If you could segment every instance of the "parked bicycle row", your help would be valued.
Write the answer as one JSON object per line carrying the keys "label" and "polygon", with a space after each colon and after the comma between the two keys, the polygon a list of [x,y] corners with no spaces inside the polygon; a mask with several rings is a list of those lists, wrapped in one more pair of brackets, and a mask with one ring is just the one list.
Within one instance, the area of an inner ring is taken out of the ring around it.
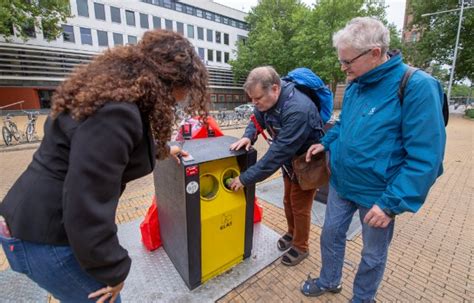
{"label": "parked bicycle row", "polygon": [[3,140],[6,146],[13,144],[12,143],[14,139],[18,142],[31,142],[37,139],[36,130],[36,123],[39,115],[38,111],[31,112],[23,111],[27,117],[27,122],[25,126],[23,131],[20,131],[16,123],[13,118],[13,115],[10,113],[2,117],[3,122],[2,133]]}

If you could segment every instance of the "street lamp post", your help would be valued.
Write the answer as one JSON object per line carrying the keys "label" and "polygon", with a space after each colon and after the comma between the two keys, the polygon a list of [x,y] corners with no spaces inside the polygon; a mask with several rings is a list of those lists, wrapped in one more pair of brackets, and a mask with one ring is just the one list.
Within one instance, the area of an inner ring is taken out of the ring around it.
{"label": "street lamp post", "polygon": [[451,100],[451,93],[453,80],[454,76],[456,59],[457,59],[457,54],[459,41],[460,33],[462,22],[464,7],[464,0],[461,0],[461,6],[459,20],[457,32],[456,40],[453,58],[451,70],[449,83],[448,86],[448,92],[447,96],[449,101]]}

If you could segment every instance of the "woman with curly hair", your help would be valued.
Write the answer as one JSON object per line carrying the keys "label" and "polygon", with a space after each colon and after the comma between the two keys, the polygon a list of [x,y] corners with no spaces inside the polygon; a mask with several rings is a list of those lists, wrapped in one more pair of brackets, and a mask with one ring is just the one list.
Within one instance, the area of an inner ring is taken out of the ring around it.
{"label": "woman with curly hair", "polygon": [[25,274],[57,299],[67,302],[79,302],[93,300],[116,302],[121,300],[119,294],[130,269],[131,261],[126,250],[118,242],[115,215],[120,196],[128,182],[151,173],[155,165],[155,158],[161,159],[180,152],[178,148],[170,150],[167,142],[170,138],[175,118],[175,108],[179,102],[186,100],[186,112],[206,116],[208,103],[206,95],[207,71],[190,42],[177,33],[155,30],[146,33],[138,45],[114,48],[97,57],[89,64],[80,68],[58,88],[53,98],[52,111],[45,124],[45,136],[31,163],[10,190],[0,205],[0,215],[4,217],[4,230],[0,235],[0,239],[12,269]]}

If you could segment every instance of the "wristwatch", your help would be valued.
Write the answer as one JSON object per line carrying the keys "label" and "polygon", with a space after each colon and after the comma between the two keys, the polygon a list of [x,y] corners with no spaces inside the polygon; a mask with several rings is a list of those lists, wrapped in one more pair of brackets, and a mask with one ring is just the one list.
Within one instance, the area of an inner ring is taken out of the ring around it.
{"label": "wristwatch", "polygon": [[392,219],[394,219],[396,215],[396,214],[389,209],[388,208],[384,208],[386,209],[383,209],[383,212]]}

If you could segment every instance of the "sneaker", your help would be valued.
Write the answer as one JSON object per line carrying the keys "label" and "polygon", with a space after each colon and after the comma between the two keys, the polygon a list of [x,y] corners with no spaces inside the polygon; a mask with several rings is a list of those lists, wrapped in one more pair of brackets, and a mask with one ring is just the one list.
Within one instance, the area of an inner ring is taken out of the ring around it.
{"label": "sneaker", "polygon": [[312,279],[310,275],[308,275],[308,279],[305,281],[301,287],[300,291],[306,296],[313,297],[317,297],[322,295],[325,293],[340,293],[342,290],[342,284],[339,285],[333,288],[325,288],[321,286],[319,286],[318,281],[318,279]]}

